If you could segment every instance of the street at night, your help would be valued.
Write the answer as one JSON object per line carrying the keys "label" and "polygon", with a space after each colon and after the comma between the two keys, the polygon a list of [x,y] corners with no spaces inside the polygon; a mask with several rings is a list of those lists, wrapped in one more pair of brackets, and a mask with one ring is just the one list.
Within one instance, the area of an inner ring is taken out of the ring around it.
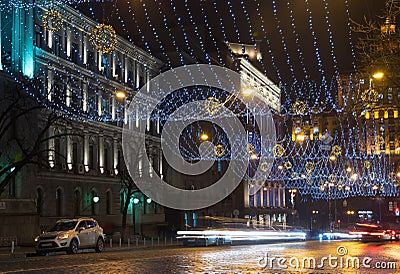
{"label": "street at night", "polygon": [[400,273],[400,30],[400,0],[189,0],[0,0],[0,273],[378,273]]}
{"label": "street at night", "polygon": [[[232,246],[198,247],[179,247],[181,246],[139,248],[120,251],[107,251],[99,254],[86,250],[78,254],[72,255],[66,255],[62,253],[55,253],[42,257],[29,257],[25,258],[20,254],[13,258],[8,255],[2,254],[0,258],[0,272],[35,273],[45,272],[60,273],[275,273],[398,273],[400,266],[400,242],[374,243],[367,243],[343,241],[307,241],[303,242]],[[315,263],[311,262],[311,258],[315,259]]]}

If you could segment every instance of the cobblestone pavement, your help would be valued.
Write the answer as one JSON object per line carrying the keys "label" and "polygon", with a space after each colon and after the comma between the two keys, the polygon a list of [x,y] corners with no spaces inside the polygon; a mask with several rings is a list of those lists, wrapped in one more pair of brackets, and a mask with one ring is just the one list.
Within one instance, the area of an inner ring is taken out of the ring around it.
{"label": "cobblestone pavement", "polygon": [[[239,246],[193,247],[172,246],[123,249],[109,249],[101,254],[86,250],[74,255],[68,255],[57,253],[40,257],[36,256],[26,257],[19,253],[13,256],[2,254],[0,258],[0,272],[5,273],[139,273],[400,273],[400,242],[374,243],[346,242],[327,242],[310,241],[306,242]],[[311,263],[310,258],[315,258],[315,264]],[[356,258],[359,263],[357,267]]]}

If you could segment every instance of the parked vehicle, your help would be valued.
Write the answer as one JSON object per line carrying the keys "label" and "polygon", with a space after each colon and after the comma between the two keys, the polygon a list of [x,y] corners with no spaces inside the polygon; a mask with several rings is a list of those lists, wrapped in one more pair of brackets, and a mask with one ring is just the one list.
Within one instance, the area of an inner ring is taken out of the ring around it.
{"label": "parked vehicle", "polygon": [[64,251],[70,254],[74,254],[78,252],[79,249],[86,249],[93,248],[97,252],[103,252],[105,245],[103,233],[103,229],[98,225],[97,221],[91,218],[79,218],[77,219],[64,219],[57,221],[55,225],[50,229],[35,238],[35,247],[37,254],[44,255],[49,252]]}

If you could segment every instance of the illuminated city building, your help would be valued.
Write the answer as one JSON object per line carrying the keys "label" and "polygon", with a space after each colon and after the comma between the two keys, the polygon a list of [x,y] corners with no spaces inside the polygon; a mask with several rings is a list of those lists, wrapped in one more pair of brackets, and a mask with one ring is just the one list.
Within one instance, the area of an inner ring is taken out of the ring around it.
{"label": "illuminated city building", "polygon": [[[121,226],[121,214],[125,198],[125,190],[122,174],[123,159],[121,145],[121,135],[123,123],[135,124],[134,118],[127,115],[126,108],[137,90],[158,73],[162,62],[119,36],[110,36],[108,41],[91,42],[93,35],[93,30],[100,27],[97,23],[67,5],[48,7],[38,5],[29,9],[16,8],[0,11],[1,26],[9,25],[1,30],[1,67],[5,82],[15,80],[6,76],[11,74],[17,80],[23,82],[24,76],[37,82],[41,93],[48,102],[47,107],[53,111],[66,114],[72,120],[68,123],[58,122],[51,125],[45,146],[47,151],[41,158],[46,159],[49,169],[30,163],[8,186],[2,197],[5,207],[1,212],[1,220],[13,226],[1,223],[0,235],[17,235],[20,242],[30,243],[40,227],[47,227],[60,218],[68,218],[81,215],[90,215],[99,220],[106,233],[111,233]],[[145,198],[139,191],[133,195],[143,201],[138,204],[129,206],[127,226],[136,226],[136,233],[143,233],[142,228],[150,233],[157,233],[156,224],[165,224],[164,208],[153,202],[149,203],[144,202]],[[157,138],[157,122],[148,120],[147,132],[154,135],[150,156],[157,171],[162,169],[159,138]],[[37,123],[44,123],[38,116]],[[58,27],[54,20],[62,22]]]}

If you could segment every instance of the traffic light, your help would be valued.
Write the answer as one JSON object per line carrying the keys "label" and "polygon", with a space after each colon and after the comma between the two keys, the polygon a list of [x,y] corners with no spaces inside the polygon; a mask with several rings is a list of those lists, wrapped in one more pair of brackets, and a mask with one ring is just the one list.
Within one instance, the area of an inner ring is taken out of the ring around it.
{"label": "traffic light", "polygon": [[395,215],[398,216],[400,216],[400,208],[396,207],[394,211],[395,211]]}

